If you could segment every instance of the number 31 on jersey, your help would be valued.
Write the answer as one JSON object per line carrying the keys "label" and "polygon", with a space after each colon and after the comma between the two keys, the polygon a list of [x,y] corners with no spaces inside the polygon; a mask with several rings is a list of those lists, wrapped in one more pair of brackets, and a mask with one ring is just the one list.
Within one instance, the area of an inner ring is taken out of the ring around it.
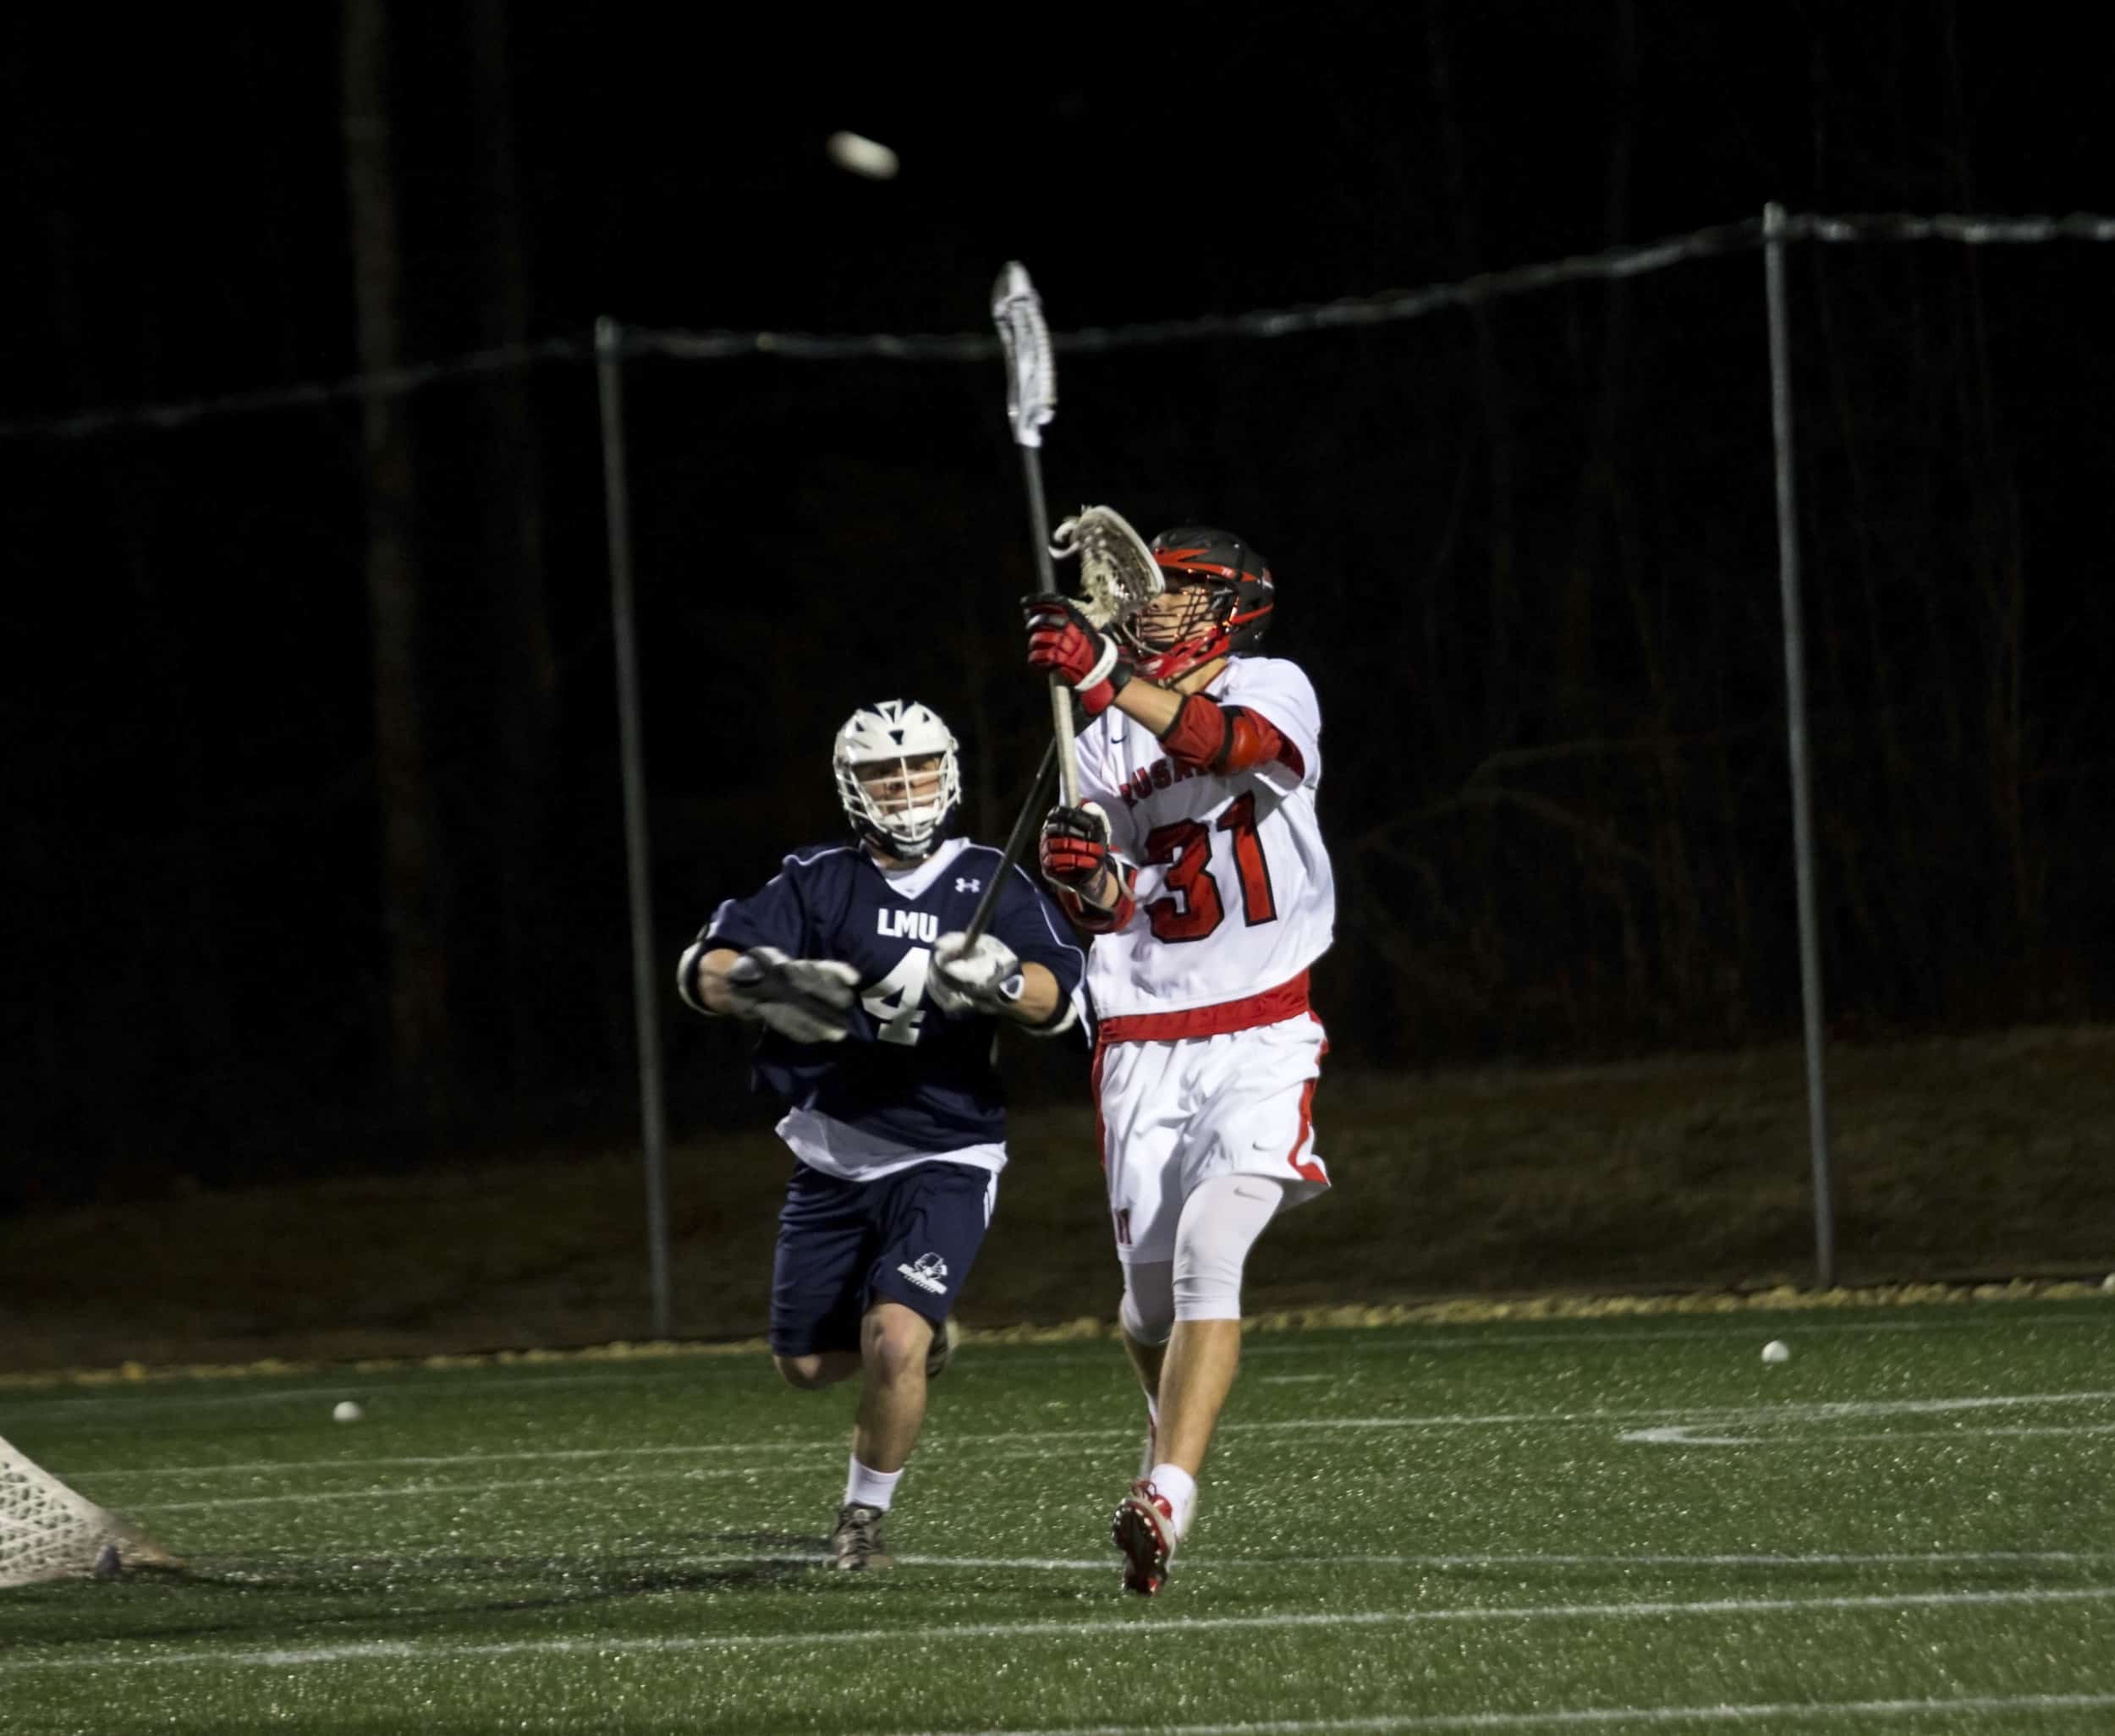
{"label": "number 31 on jersey", "polygon": [[1228,804],[1214,824],[1190,818],[1155,828],[1145,840],[1144,864],[1168,867],[1163,882],[1168,893],[1145,906],[1153,935],[1164,942],[1200,942],[1216,931],[1225,918],[1224,901],[1211,865],[1213,832],[1231,834],[1233,859],[1245,925],[1251,927],[1275,920],[1277,914],[1267,863],[1257,831],[1255,794],[1247,791]]}

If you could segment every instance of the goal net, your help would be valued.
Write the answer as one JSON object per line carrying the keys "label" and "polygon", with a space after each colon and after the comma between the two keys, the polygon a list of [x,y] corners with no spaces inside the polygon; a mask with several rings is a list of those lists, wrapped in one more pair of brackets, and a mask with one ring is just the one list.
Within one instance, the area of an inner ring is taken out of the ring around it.
{"label": "goal net", "polygon": [[48,1473],[0,1437],[0,1588],[74,1576],[109,1576],[131,1567],[174,1567],[177,1561],[125,1523]]}

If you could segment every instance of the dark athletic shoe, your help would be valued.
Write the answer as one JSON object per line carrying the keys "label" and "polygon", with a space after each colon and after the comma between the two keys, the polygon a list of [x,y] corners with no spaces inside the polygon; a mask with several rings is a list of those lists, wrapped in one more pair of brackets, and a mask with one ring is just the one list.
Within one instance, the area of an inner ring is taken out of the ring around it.
{"label": "dark athletic shoe", "polygon": [[892,1568],[895,1563],[883,1546],[880,1530],[885,1510],[857,1503],[847,1503],[840,1508],[831,1541],[832,1564],[835,1568],[858,1571]]}
{"label": "dark athletic shoe", "polygon": [[1166,1582],[1169,1562],[1178,1541],[1170,1503],[1146,1477],[1136,1481],[1115,1513],[1111,1538],[1125,1561],[1122,1581],[1124,1590],[1148,1596],[1157,1595]]}

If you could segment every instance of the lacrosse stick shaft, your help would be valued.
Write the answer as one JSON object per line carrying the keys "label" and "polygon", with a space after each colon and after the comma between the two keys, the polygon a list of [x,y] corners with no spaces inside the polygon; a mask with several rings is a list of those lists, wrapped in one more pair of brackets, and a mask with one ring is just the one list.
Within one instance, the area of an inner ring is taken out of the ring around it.
{"label": "lacrosse stick shaft", "polygon": [[969,943],[973,945],[986,931],[995,910],[1001,887],[1024,856],[1030,838],[1036,833],[1044,813],[1050,805],[1059,745],[1055,737],[1048,745],[1028,794],[1020,809],[1005,844],[999,865],[984,887],[965,932]]}
{"label": "lacrosse stick shaft", "polygon": [[[1058,758],[1058,786],[1065,806],[1079,805],[1077,761],[1075,757],[1072,694],[1068,684],[1054,673],[1050,678],[1053,736]],[[1037,448],[1024,445],[1022,450],[1038,572],[1038,591],[1043,595],[1057,595],[1058,588],[1049,545],[1048,520]]]}

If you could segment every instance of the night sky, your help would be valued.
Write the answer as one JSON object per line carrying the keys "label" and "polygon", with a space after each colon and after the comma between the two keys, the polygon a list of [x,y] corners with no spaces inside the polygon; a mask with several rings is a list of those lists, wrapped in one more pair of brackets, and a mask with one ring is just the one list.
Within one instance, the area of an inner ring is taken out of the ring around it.
{"label": "night sky", "polygon": [[[447,1016],[411,1082],[392,1045],[374,640],[365,566],[374,518],[356,400],[70,435],[47,426],[85,412],[344,379],[360,369],[337,6],[18,25],[0,54],[0,418],[8,593],[7,1146],[20,1154],[0,1205],[404,1152],[624,1135],[635,1100],[602,478],[593,369],[563,358],[435,384],[395,400],[412,464],[416,670],[436,959]],[[2107,212],[2115,85],[2102,32],[2008,7],[1429,4],[887,14],[847,30],[833,12],[397,4],[387,16],[404,362],[629,328],[982,332],[997,267],[1025,260],[1059,330],[1364,297],[1754,218],[1772,198],[1797,212]],[[1045,464],[1054,505],[1103,498],[1140,523],[1226,522],[1267,550],[1283,583],[1273,649],[1303,660],[1321,690],[1346,933],[1317,987],[1344,1060],[1382,1064],[1703,1047],[1779,1037],[1797,1026],[1761,255],[1754,251],[1352,332],[1139,349],[1067,365]],[[1793,312],[1832,1013],[1847,1034],[2107,1013],[2109,756],[2098,698],[2115,626],[2105,591],[2114,251],[2066,242],[2002,250],[1940,243],[1794,250]],[[838,822],[826,763],[832,727],[860,699],[915,692],[964,739],[972,829],[1002,833],[1040,748],[1011,603],[1032,577],[997,364],[642,358],[626,369],[659,949],[670,962],[711,908]],[[667,1011],[678,1135],[728,1114],[739,1044],[678,1016]],[[843,128],[898,151],[896,180],[849,176],[822,149]],[[1037,1058],[1024,1089],[1071,1089],[1077,1058]]]}

